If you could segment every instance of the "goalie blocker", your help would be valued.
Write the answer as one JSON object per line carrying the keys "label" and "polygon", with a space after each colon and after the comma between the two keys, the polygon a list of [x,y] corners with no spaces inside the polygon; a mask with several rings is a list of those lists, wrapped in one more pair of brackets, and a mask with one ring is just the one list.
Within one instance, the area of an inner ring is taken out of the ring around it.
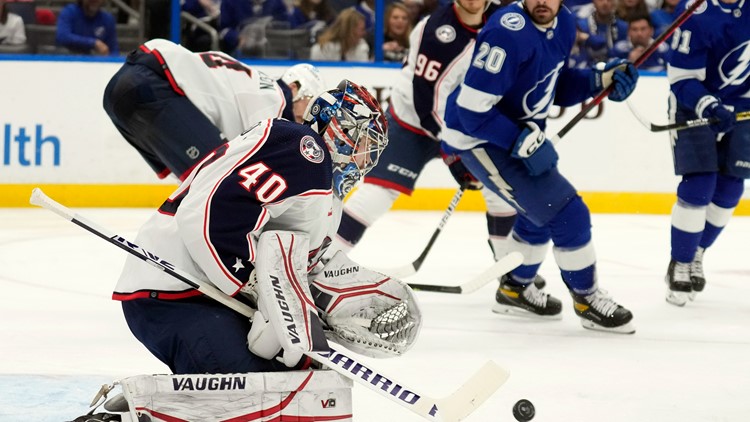
{"label": "goalie blocker", "polygon": [[104,412],[97,412],[100,405],[92,404],[93,408],[88,414],[72,421],[110,421],[137,422],[173,421],[278,420],[301,420],[352,421],[352,381],[332,371],[325,370],[268,373],[164,375],[142,375],[125,378],[116,382],[111,386],[104,385],[94,401],[99,402],[101,396],[119,385],[123,391],[104,403]]}

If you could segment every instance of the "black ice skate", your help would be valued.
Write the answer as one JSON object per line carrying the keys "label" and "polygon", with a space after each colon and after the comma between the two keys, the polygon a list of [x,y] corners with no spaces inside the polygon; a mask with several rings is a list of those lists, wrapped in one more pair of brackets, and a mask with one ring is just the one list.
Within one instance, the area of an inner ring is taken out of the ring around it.
{"label": "black ice skate", "polygon": [[581,323],[584,328],[595,330],[618,333],[631,334],[635,332],[635,329],[631,323],[632,318],[632,314],[629,310],[618,304],[601,289],[597,289],[594,293],[587,295],[579,295],[571,291],[574,302],[574,308],[576,313],[581,319]]}
{"label": "black ice skate", "polygon": [[694,300],[697,293],[703,291],[706,283],[705,277],[704,275],[702,262],[705,249],[700,247],[696,251],[693,261],[690,264],[690,276],[692,291],[688,296],[690,300]]}
{"label": "black ice skate", "polygon": [[493,312],[507,314],[530,317],[539,317],[547,319],[560,319],[562,306],[561,301],[539,290],[533,282],[526,286],[521,286],[508,283],[511,281],[510,276],[507,274],[500,278],[500,285],[496,293],[496,303],[493,308]]}
{"label": "black ice skate", "polygon": [[121,415],[107,413],[101,412],[103,413],[96,413],[96,414],[80,416],[71,422],[121,422]]}
{"label": "black ice skate", "polygon": [[692,283],[690,275],[691,264],[678,262],[674,260],[671,260],[668,267],[668,271],[665,280],[668,286],[666,297],[667,302],[676,306],[684,306],[687,302],[692,291]]}

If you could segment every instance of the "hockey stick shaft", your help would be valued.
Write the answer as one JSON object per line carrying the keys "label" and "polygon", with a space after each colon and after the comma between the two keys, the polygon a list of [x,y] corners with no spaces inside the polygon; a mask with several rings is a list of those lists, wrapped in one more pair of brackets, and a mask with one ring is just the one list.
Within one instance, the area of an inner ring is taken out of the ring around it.
{"label": "hockey stick shaft", "polygon": [[[457,422],[467,416],[494,393],[507,380],[509,373],[490,360],[462,386],[455,392],[446,398],[436,399],[420,394],[378,371],[359,362],[353,357],[331,347],[327,353],[306,353],[310,358],[384,397],[399,404],[414,413],[428,420],[447,422]],[[38,187],[32,191],[30,203],[51,211],[71,222],[161,270],[235,311],[249,318],[253,317],[255,310],[194,276],[182,270],[148,250],[140,247],[121,236],[102,228],[45,195]]]}
{"label": "hockey stick shaft", "polygon": [[465,191],[464,187],[460,187],[456,192],[452,198],[450,204],[443,214],[437,228],[432,235],[424,249],[416,260],[406,266],[390,269],[384,269],[379,271],[396,278],[403,278],[413,275],[419,270],[439,235],[460,201]]}
{"label": "hockey stick shaft", "polygon": [[511,271],[523,263],[523,255],[518,252],[512,252],[496,262],[490,267],[469,281],[457,286],[449,286],[409,283],[409,285],[413,290],[460,294],[468,294],[476,291],[488,283]]}
{"label": "hockey stick shaft", "polygon": [[[634,67],[639,67],[665,40],[697,10],[706,0],[697,0],[674,20],[670,26],[658,37],[652,43],[634,62]],[[557,144],[567,133],[595,107],[599,105],[614,89],[614,84],[611,84],[601,92],[588,103],[583,106],[580,112],[571,119],[552,139],[553,144]]]}

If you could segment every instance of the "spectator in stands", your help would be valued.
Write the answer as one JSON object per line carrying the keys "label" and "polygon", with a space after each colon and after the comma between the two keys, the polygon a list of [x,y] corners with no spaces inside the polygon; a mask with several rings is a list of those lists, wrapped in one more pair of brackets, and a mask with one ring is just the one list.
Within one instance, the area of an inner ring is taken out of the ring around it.
{"label": "spectator in stands", "polygon": [[399,2],[392,2],[386,9],[384,19],[384,42],[383,46],[384,60],[389,61],[401,62],[408,53],[409,45],[409,36],[413,27],[409,15],[409,11],[403,3]]}
{"label": "spectator in stands", "polygon": [[626,22],[629,22],[633,16],[641,16],[650,12],[646,3],[645,0],[619,0],[616,9],[616,14],[618,18]]}
{"label": "spectator in stands", "polygon": [[104,56],[110,55],[115,56],[119,54],[115,20],[113,15],[101,9],[104,0],[78,0],[77,3],[67,5],[60,12],[57,23],[56,44],[75,53],[99,55]]}
{"label": "spectator in stands", "polygon": [[406,7],[409,13],[409,17],[412,27],[416,25],[425,15],[425,6],[423,0],[403,0],[403,3]]}
{"label": "spectator in stands", "polygon": [[[183,0],[182,7],[182,11],[188,13],[197,18],[218,31],[218,24],[220,12],[220,1],[214,0]],[[211,49],[211,41],[210,34],[203,29],[194,24],[188,23],[183,29],[183,45],[188,49],[195,52],[202,51],[207,51]]]}
{"label": "spectator in stands", "polygon": [[615,43],[627,39],[627,23],[616,16],[615,11],[615,0],[593,0],[594,10],[592,14],[584,18],[578,19],[577,25],[579,29],[576,44],[577,50],[570,55],[575,61],[571,66],[579,68],[588,68],[598,62],[606,62],[610,56],[611,50]]}
{"label": "spectator in stands", "polygon": [[236,49],[246,43],[245,37],[242,33],[243,27],[251,23],[259,18],[269,17],[273,20],[278,21],[288,21],[287,9],[283,0],[221,0],[219,25],[222,44],[222,50],[229,53],[234,53]]}
{"label": "spectator in stands", "polygon": [[332,24],[318,37],[318,42],[311,48],[311,60],[324,61],[341,61],[364,62],[370,61],[370,49],[364,38],[366,34],[366,28],[365,17],[354,8],[350,7],[342,10]]}
{"label": "spectator in stands", "polygon": [[672,23],[679,15],[676,11],[676,7],[680,0],[663,0],[661,8],[653,10],[651,13],[651,18],[654,28],[654,35],[657,36],[661,35]]}
{"label": "spectator in stands", "polygon": [[[628,26],[628,39],[626,40],[617,42],[612,50],[613,56],[627,59],[628,61],[635,62],[646,50],[653,42],[654,28],[649,14],[647,12],[642,14],[632,16]],[[639,66],[639,70],[644,70],[657,72],[666,70],[667,56],[669,52],[669,47],[667,43],[661,43],[655,51]]]}
{"label": "spectator in stands", "polygon": [[289,19],[292,28],[303,27],[301,26],[313,28],[318,23],[325,25],[332,23],[336,15],[334,11],[327,0],[300,0],[294,2],[294,9]]}
{"label": "spectator in stands", "polygon": [[0,45],[21,45],[26,43],[26,37],[24,24],[21,17],[13,13],[9,13],[7,7],[5,6],[6,0],[0,0]]}

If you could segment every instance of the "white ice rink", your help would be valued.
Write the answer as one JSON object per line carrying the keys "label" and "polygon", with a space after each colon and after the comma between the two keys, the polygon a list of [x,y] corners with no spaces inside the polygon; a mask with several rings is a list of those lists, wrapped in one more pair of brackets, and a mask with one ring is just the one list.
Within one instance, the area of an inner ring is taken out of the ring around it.
{"label": "white ice rink", "polygon": [[[467,420],[484,422],[513,421],[511,407],[520,398],[530,399],[537,408],[536,422],[665,422],[750,421],[750,217],[735,217],[705,258],[707,289],[683,309],[665,303],[663,277],[669,258],[669,216],[593,215],[600,283],[615,299],[633,311],[636,335],[595,333],[582,328],[550,255],[540,271],[548,280],[548,291],[565,301],[562,321],[530,321],[491,313],[495,282],[468,296],[419,292],[424,316],[424,328],[416,346],[403,358],[369,362],[406,384],[434,396],[445,396],[490,358],[511,371],[510,380]],[[117,302],[110,300],[111,289],[123,264],[125,253],[51,213],[40,209],[0,209],[0,422],[61,422],[83,414],[99,385],[130,375],[168,371],[129,334]],[[458,212],[452,217],[437,244],[413,282],[455,284],[470,278],[491,264],[483,213]],[[371,229],[351,257],[365,265],[383,268],[406,264],[418,255],[440,218],[440,212],[391,212]],[[355,421],[420,421],[393,403],[355,386]],[[131,239],[151,211],[142,209],[86,209],[77,211],[96,222]]]}

